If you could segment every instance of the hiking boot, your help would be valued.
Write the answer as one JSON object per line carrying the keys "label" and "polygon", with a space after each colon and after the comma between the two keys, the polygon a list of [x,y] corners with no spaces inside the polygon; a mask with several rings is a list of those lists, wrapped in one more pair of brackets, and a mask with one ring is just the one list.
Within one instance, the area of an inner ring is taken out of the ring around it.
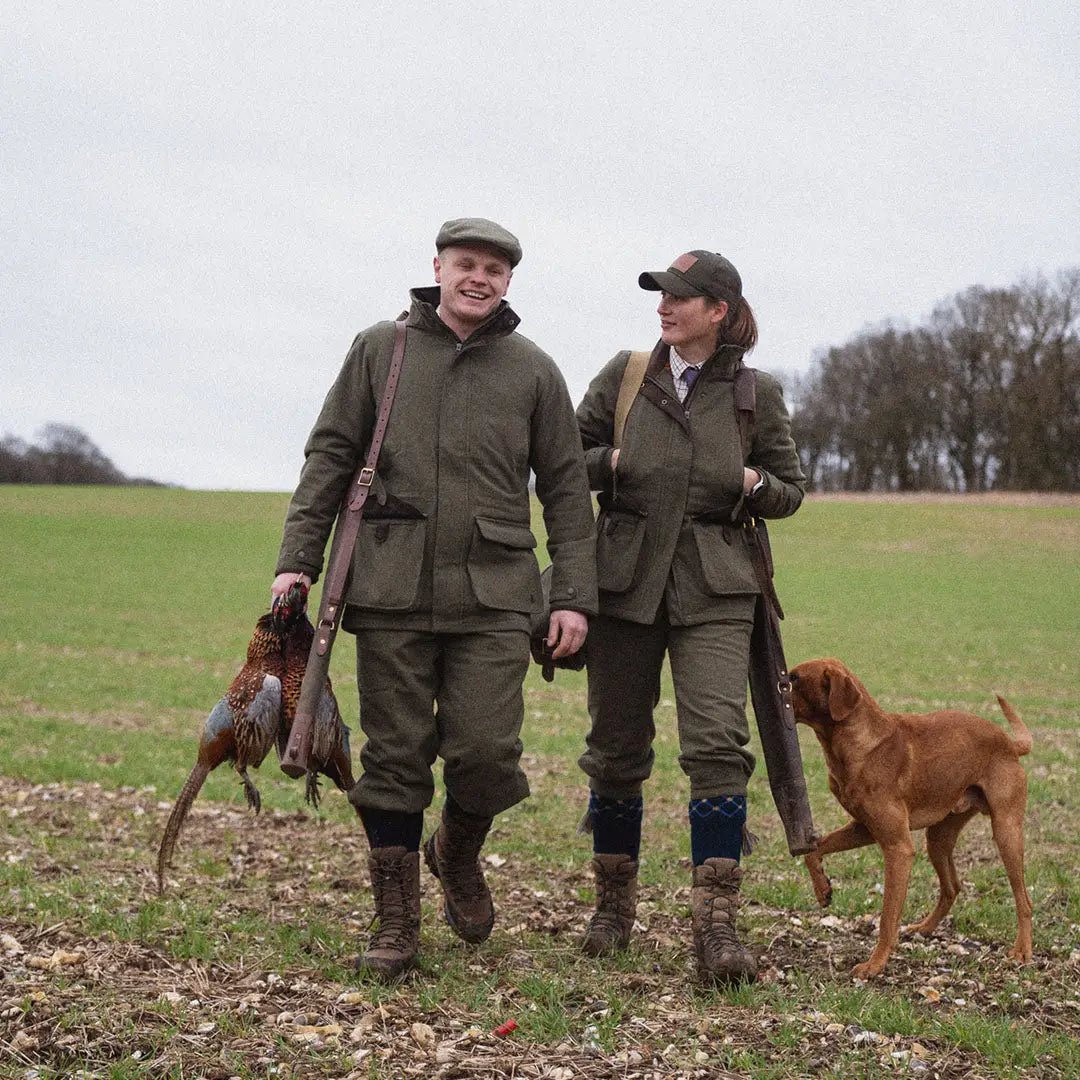
{"label": "hiking boot", "polygon": [[470,944],[477,944],[489,937],[494,921],[493,902],[478,858],[492,820],[471,815],[464,817],[457,815],[449,816],[444,812],[440,826],[424,845],[424,857],[429,869],[440,881],[444,894],[443,916],[456,935]]}
{"label": "hiking boot", "polygon": [[757,978],[757,964],[753,955],[739,942],[736,932],[736,920],[743,870],[736,860],[724,858],[710,858],[694,868],[691,898],[694,942],[699,974],[703,981],[716,983],[751,982]]}
{"label": "hiking boot", "polygon": [[419,940],[420,913],[419,853],[400,847],[374,847],[369,854],[369,865],[376,916],[378,923],[367,948],[354,962],[354,966],[361,974],[368,974],[388,982],[399,978],[414,962]]}
{"label": "hiking boot", "polygon": [[625,854],[595,854],[592,864],[596,880],[596,911],[592,916],[581,947],[586,954],[594,957],[612,953],[628,945],[635,917],[637,894],[638,862]]}

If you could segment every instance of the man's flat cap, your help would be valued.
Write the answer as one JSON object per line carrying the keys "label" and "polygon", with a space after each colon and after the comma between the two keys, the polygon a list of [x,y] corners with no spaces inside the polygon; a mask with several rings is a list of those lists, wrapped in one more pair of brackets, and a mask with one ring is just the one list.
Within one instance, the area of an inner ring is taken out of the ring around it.
{"label": "man's flat cap", "polygon": [[522,259],[522,251],[520,243],[514,235],[498,224],[485,218],[472,217],[449,220],[443,224],[436,238],[435,245],[438,252],[449,246],[479,246],[493,248],[504,254],[513,269]]}

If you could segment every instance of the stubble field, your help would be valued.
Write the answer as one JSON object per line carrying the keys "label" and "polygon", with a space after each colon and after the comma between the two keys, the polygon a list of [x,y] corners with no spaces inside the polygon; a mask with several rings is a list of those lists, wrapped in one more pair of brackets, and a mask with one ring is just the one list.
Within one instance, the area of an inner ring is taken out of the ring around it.
{"label": "stubble field", "polygon": [[[669,682],[658,710],[658,766],[647,790],[640,924],[631,950],[611,962],[587,960],[576,947],[592,903],[588,840],[575,834],[585,792],[576,764],[586,722],[583,676],[561,673],[552,686],[529,674],[525,745],[533,798],[499,818],[484,852],[498,913],[493,937],[479,949],[463,946],[440,920],[437,884],[425,875],[421,967],[396,988],[357,982],[349,967],[371,922],[365,840],[345,799],[331,791],[316,813],[270,758],[255,776],[265,806],[259,818],[246,812],[235,776],[222,767],[209,780],[179,841],[166,895],[156,896],[155,856],[167,812],[191,764],[201,723],[238,666],[256,617],[264,610],[286,498],[279,495],[0,487],[0,529],[8,553],[5,614],[0,631],[0,1077],[552,1077],[1064,1077],[1080,1074],[1080,897],[1078,891],[1080,684],[1075,676],[1080,505],[1073,499],[810,499],[797,516],[772,528],[789,661],[830,654],[845,658],[886,708],[920,711],[946,706],[974,709],[1001,723],[992,693],[1008,696],[1033,730],[1026,826],[1028,883],[1035,908],[1035,961],[1022,969],[1004,958],[1016,928],[1011,896],[985,820],[971,823],[957,847],[963,894],[939,933],[903,943],[881,978],[861,984],[846,973],[871,950],[880,903],[881,855],[873,848],[832,857],[833,907],[818,909],[801,863],[788,857],[762,772],[751,787],[751,824],[762,843],[747,864],[744,933],[761,959],[762,977],[753,987],[707,991],[694,984],[689,928],[689,852]],[[818,827],[833,828],[845,819],[827,791],[819,747],[803,732],[803,753]],[[356,731],[355,679],[344,634],[332,668],[343,709]],[[934,872],[920,851],[905,914],[907,921],[933,903]]]}

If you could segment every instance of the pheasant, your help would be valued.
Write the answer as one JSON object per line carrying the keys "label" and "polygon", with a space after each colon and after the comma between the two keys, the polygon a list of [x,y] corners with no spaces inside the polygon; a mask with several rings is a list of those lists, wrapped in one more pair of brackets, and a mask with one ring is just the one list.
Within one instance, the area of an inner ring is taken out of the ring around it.
{"label": "pheasant", "polygon": [[[342,718],[329,675],[315,711],[308,771],[306,777],[305,800],[316,809],[319,804],[318,774],[324,774],[341,790],[347,793],[354,784],[349,738],[350,730]],[[277,742],[279,760],[284,758],[298,703],[314,632],[311,622],[304,616],[285,643],[285,673],[282,686],[282,710]]]}
{"label": "pheasant", "polygon": [[[199,745],[197,761],[184,784],[168,820],[158,855],[158,891],[164,892],[164,879],[180,829],[208,774],[224,761],[231,762],[240,776],[248,805],[258,813],[261,807],[260,795],[247,774],[248,767],[258,767],[276,741],[280,753],[288,739],[314,631],[304,611],[308,588],[299,580],[289,592],[275,601],[272,611],[260,617],[247,648],[246,660],[226,692],[208,716]],[[345,791],[353,784],[349,754],[348,729],[343,723],[328,679],[316,718],[313,765],[330,778]],[[318,802],[317,777],[309,773],[306,797],[315,806]]]}

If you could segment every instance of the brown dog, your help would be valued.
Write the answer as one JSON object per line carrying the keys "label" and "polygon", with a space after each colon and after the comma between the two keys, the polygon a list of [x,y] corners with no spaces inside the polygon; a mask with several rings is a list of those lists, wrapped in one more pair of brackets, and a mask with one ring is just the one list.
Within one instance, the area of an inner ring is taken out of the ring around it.
{"label": "brown dog", "polygon": [[821,866],[824,855],[878,843],[885,860],[884,900],[877,943],[868,961],[853,968],[852,977],[863,979],[881,973],[896,943],[914,855],[911,830],[927,829],[927,851],[940,881],[940,894],[934,910],[922,921],[904,928],[904,932],[931,933],[951,909],[961,887],[952,854],[960,830],[976,812],[990,815],[993,835],[1011,884],[1017,909],[1018,933],[1010,957],[1023,963],[1032,956],[1032,905],[1024,882],[1022,825],[1026,802],[1026,775],[1018,759],[1030,751],[1033,739],[1021,719],[1000,695],[996,698],[1012,729],[1014,738],[987,719],[963,711],[945,710],[923,714],[885,713],[843,663],[834,659],[817,659],[798,664],[791,673],[795,717],[813,729],[826,756],[829,788],[854,820],[823,837],[805,860],[819,905],[827,906],[831,899],[831,885]]}

